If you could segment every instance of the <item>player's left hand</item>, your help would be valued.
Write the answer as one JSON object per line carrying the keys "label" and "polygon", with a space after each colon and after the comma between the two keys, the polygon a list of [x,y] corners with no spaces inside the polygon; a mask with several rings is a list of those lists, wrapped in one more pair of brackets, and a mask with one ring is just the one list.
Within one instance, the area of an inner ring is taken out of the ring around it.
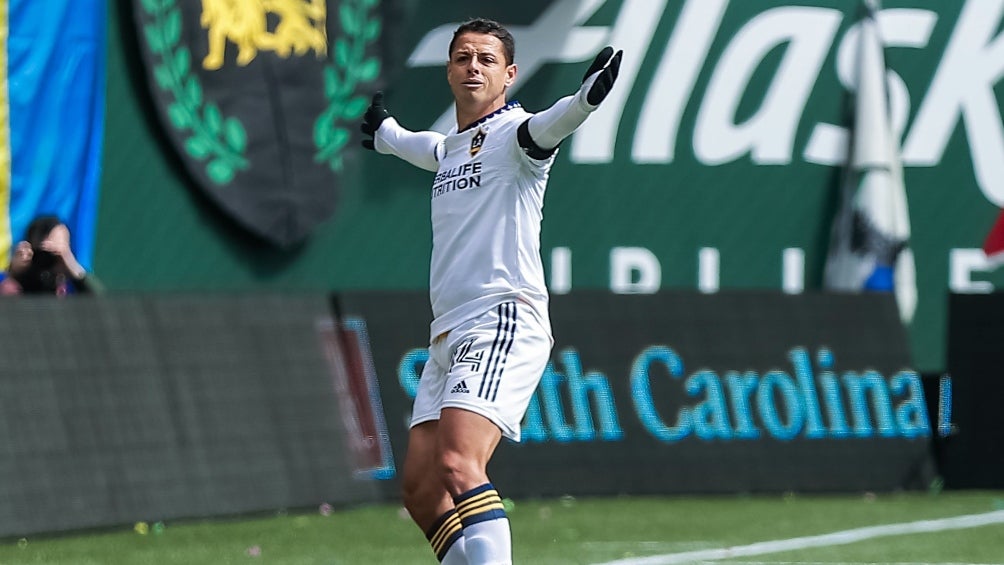
{"label": "player's left hand", "polygon": [[592,107],[598,106],[605,98],[610,91],[616,79],[618,74],[623,52],[619,50],[615,53],[613,47],[607,46],[598,54],[584,75],[581,90],[585,92],[585,101]]}

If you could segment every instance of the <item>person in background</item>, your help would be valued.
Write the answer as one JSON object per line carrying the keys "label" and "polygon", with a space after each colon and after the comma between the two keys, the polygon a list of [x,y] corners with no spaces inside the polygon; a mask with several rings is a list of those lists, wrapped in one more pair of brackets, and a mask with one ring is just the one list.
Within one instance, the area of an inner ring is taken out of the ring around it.
{"label": "person in background", "polygon": [[72,252],[69,228],[56,216],[45,215],[35,218],[29,225],[24,239],[15,246],[9,268],[0,284],[0,295],[45,294],[60,296],[78,293],[92,293],[101,291],[101,284],[84,269]]}

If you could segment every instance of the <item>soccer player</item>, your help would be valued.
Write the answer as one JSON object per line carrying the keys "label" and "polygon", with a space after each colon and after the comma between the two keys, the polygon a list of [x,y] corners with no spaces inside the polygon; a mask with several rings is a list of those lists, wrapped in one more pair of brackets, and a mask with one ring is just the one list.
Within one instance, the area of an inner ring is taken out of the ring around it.
{"label": "soccer player", "polygon": [[552,344],[547,295],[540,252],[540,228],[545,187],[560,142],[581,125],[606,97],[616,78],[623,53],[604,47],[590,66],[578,91],[537,114],[528,113],[518,102],[507,102],[507,90],[517,77],[512,34],[492,20],[476,19],[463,23],[453,34],[446,67],[448,83],[455,99],[457,126],[446,135],[428,131],[414,132],[403,128],[384,108],[382,93],[376,92],[363,120],[364,147],[396,156],[435,174],[431,190],[432,247],[430,289],[433,316],[429,354],[414,403],[402,481],[404,504],[414,521],[425,533],[437,558],[444,564],[508,564],[513,561],[510,527],[499,493],[486,474],[487,465],[502,436],[519,442],[521,421],[549,359]]}

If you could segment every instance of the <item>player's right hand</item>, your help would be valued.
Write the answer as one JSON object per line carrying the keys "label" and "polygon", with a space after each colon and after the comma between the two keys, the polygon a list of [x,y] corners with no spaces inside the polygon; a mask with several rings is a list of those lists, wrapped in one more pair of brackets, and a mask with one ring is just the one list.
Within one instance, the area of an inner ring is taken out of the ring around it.
{"label": "player's right hand", "polygon": [[377,91],[373,96],[371,104],[365,112],[361,126],[361,131],[370,138],[361,141],[363,147],[370,150],[375,150],[374,143],[375,135],[381,124],[387,118],[391,116],[383,105],[383,100],[384,96],[382,91]]}

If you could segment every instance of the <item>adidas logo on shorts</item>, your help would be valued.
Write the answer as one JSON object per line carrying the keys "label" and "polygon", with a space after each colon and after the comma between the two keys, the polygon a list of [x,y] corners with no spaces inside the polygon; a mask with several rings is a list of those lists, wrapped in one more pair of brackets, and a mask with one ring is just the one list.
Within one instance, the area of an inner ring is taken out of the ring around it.
{"label": "adidas logo on shorts", "polygon": [[469,394],[469,390],[466,385],[465,381],[461,381],[456,385],[454,386],[450,392],[450,394]]}

